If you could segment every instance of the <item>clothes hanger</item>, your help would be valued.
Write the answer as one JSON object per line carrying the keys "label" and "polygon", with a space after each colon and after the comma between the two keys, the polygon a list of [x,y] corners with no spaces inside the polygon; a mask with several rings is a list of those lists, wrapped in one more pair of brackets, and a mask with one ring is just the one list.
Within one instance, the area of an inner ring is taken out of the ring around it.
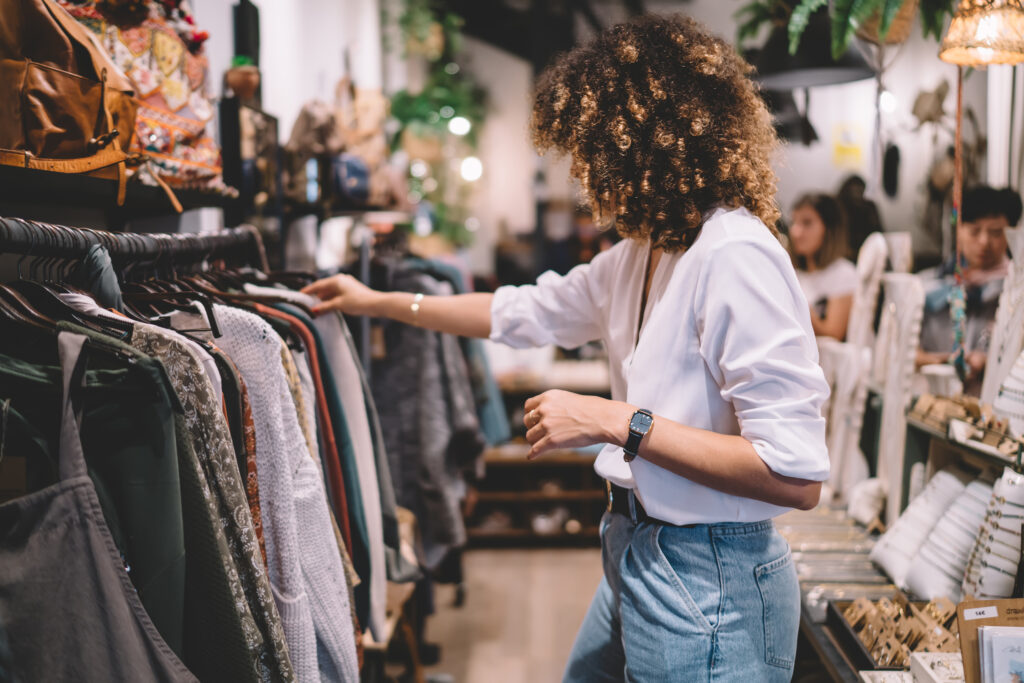
{"label": "clothes hanger", "polygon": [[[71,319],[76,322],[96,331],[106,332],[107,330],[95,317],[84,315],[60,299],[57,293],[56,284],[60,271],[56,268],[63,263],[57,256],[42,258],[29,269],[29,279],[19,277],[16,281],[7,284],[8,290],[16,292],[20,297],[19,303],[23,306],[28,306],[38,314],[45,317],[47,321],[62,319]],[[51,240],[48,245],[56,251],[70,249],[72,245],[67,240],[68,236],[55,226],[43,224],[34,225],[23,221],[27,229],[38,229]]]}

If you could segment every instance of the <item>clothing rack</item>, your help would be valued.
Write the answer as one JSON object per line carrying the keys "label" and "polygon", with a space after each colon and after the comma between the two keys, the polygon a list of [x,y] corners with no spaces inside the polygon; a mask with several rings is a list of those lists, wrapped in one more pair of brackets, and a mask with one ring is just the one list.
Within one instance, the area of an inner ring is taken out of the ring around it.
{"label": "clothing rack", "polygon": [[173,264],[196,263],[206,260],[222,258],[242,259],[247,263],[268,271],[263,245],[258,231],[249,225],[209,234],[175,233],[116,233],[90,229],[64,226],[11,217],[0,217],[0,253],[18,253],[23,255],[72,259],[79,258],[93,245],[100,245],[106,248],[114,264],[121,265],[133,262],[157,261],[165,259]]}
{"label": "clothing rack", "polygon": [[[370,285],[370,266],[375,246],[380,239],[393,240],[404,234],[396,224],[409,221],[412,217],[403,212],[393,211],[369,211],[351,213],[356,223],[351,242],[358,248],[358,259],[356,269],[356,276],[365,285]],[[371,375],[372,361],[370,349],[371,340],[370,329],[370,317],[361,315],[359,328],[360,336],[360,358],[368,382]],[[390,229],[382,229],[381,225],[390,225]]]}

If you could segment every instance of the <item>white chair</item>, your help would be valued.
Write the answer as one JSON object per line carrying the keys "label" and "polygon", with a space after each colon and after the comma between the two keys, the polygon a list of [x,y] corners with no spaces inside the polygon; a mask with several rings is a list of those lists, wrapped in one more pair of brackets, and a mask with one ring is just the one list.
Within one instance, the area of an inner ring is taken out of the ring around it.
{"label": "white chair", "polygon": [[912,240],[910,232],[884,232],[883,236],[887,243],[888,249],[890,267],[893,272],[902,273],[910,273],[913,259]]}
{"label": "white chair", "polygon": [[868,466],[865,458],[859,447],[859,440],[865,405],[871,356],[868,348],[827,338],[818,338],[820,362],[831,388],[831,397],[826,409],[827,429],[826,437],[831,469],[829,485],[834,494],[842,500],[846,499],[852,487],[868,477]]}
{"label": "white chair", "polygon": [[858,285],[854,295],[847,329],[846,342],[863,347],[872,347],[874,339],[873,327],[882,275],[885,269],[889,253],[888,243],[883,234],[877,232],[869,235],[858,253],[856,267],[858,278]]}
{"label": "white chair", "polygon": [[884,305],[873,365],[873,379],[881,380],[883,405],[881,420],[877,471],[887,495],[886,516],[887,524],[897,520],[902,507],[904,456],[906,433],[906,413],[911,397],[911,386],[923,314],[924,296],[923,286],[918,277],[905,273],[888,273],[883,276]]}

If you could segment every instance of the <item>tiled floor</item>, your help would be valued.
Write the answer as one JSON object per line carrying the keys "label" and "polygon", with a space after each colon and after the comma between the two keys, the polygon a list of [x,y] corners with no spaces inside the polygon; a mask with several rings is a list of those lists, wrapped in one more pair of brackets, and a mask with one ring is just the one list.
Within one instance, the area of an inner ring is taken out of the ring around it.
{"label": "tiled floor", "polygon": [[441,663],[428,669],[431,674],[449,674],[456,683],[542,683],[559,681],[575,635],[601,577],[600,549],[531,550],[472,550],[465,554],[466,602],[462,608],[453,608],[454,588],[440,585],[437,592],[437,612],[427,623],[427,640],[442,645]]}

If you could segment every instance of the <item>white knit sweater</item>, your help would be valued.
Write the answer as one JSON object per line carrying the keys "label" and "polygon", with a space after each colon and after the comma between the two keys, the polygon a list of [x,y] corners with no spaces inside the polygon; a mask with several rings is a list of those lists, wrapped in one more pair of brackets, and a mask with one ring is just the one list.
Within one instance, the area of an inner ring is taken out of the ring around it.
{"label": "white knit sweater", "polygon": [[[378,478],[370,429],[358,366],[346,337],[349,333],[338,314],[317,316],[315,323],[324,345],[324,351],[334,375],[356,460],[357,475],[369,543],[370,565],[369,592],[370,601],[369,628],[375,639],[379,641],[383,638],[386,618],[387,583],[385,549],[383,539],[383,521]],[[252,293],[267,294],[284,298],[312,307],[319,302],[314,297],[298,292],[247,285],[246,290]]]}
{"label": "white knit sweater", "polygon": [[260,317],[236,308],[217,305],[213,309],[223,335],[215,341],[236,364],[248,389],[256,433],[256,456],[261,508],[271,584],[282,619],[295,673],[300,681],[359,681],[358,665],[345,574],[331,524],[322,477],[308,451],[281,362],[281,337]]}

